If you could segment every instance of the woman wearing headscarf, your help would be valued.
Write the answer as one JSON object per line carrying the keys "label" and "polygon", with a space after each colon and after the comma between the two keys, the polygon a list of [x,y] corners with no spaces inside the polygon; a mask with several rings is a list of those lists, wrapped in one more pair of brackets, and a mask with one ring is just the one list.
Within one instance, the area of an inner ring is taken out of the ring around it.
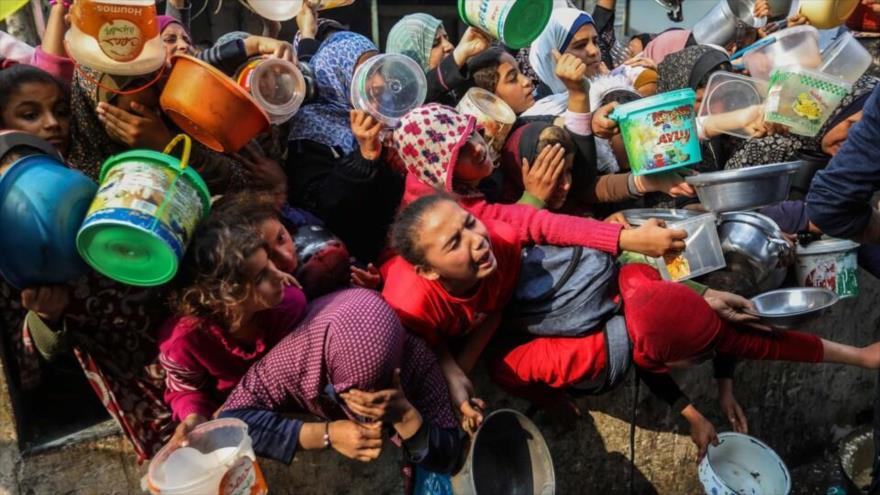
{"label": "woman wearing headscarf", "polygon": [[467,88],[471,76],[467,64],[470,59],[488,48],[491,42],[482,32],[473,28],[468,28],[457,46],[452,47],[441,20],[422,12],[405,16],[394,25],[389,32],[386,44],[386,52],[405,55],[417,62],[426,75],[428,85],[425,103],[436,102],[454,106]]}
{"label": "woman wearing headscarf", "polygon": [[566,86],[556,75],[556,60],[552,54],[554,50],[562,54],[569,53],[580,58],[587,67],[586,77],[590,78],[599,74],[602,54],[598,42],[598,35],[592,16],[578,9],[565,8],[554,10],[543,32],[530,46],[529,63],[541,81],[535,91],[539,98],[566,92]]}
{"label": "woman wearing headscarf", "polygon": [[697,44],[690,30],[676,29],[670,29],[658,35],[645,44],[642,55],[652,60],[658,65],[664,61],[666,57],[682,50],[686,48]]}
{"label": "woman wearing headscarf", "polygon": [[402,196],[403,178],[382,162],[378,135],[382,126],[366,113],[353,110],[350,101],[352,78],[356,67],[378,52],[376,46],[364,36],[351,32],[337,32],[326,39],[310,62],[315,72],[318,97],[314,101],[302,107],[291,124],[288,145],[287,171],[289,186],[289,201],[319,216],[331,231],[340,237],[355,257],[365,262],[375,260],[385,243],[385,234]]}

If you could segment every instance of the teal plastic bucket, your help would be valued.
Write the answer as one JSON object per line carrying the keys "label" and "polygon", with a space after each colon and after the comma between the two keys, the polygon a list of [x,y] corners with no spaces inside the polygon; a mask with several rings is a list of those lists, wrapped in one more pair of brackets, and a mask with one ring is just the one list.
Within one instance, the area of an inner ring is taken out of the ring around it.
{"label": "teal plastic bucket", "polygon": [[695,117],[696,93],[689,88],[660,94],[618,106],[609,117],[618,123],[633,174],[642,175],[665,172],[699,163],[702,159]]}

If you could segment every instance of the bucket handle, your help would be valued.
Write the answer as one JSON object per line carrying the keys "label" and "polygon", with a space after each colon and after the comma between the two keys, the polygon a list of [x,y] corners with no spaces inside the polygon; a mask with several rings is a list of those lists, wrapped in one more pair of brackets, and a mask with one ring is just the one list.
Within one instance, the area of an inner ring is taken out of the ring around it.
{"label": "bucket handle", "polygon": [[169,155],[179,143],[183,142],[183,149],[179,163],[179,167],[174,179],[168,188],[160,205],[152,221],[150,228],[155,229],[161,219],[183,173],[182,172],[187,168],[190,156],[191,148],[191,140],[189,136],[185,134],[179,134],[168,143],[162,153]]}
{"label": "bucket handle", "polygon": [[166,69],[166,63],[162,65],[153,79],[143,85],[133,89],[127,90],[120,90],[111,88],[104,85],[97,79],[93,77],[83,70],[81,65],[77,63],[75,66],[76,71],[88,81],[109,92],[119,95],[130,95],[138,93],[148,88],[158,82],[164,74]]}

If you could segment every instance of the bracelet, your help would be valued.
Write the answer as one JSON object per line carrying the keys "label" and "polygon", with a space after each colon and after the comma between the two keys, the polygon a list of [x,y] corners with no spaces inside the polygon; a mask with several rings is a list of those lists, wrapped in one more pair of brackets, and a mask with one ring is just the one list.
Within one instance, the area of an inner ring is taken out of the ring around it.
{"label": "bracelet", "polygon": [[324,444],[322,448],[327,449],[331,446],[330,438],[329,429],[330,422],[325,422],[325,428],[323,436],[323,440]]}
{"label": "bracelet", "polygon": [[640,197],[644,196],[644,193],[639,192],[636,186],[635,180],[635,176],[630,172],[627,178],[627,188],[630,196],[635,197]]}

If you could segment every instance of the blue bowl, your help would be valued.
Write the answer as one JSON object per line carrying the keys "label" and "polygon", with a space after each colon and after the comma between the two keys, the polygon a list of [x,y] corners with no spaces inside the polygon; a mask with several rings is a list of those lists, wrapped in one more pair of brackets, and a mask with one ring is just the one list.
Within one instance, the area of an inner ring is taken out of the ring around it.
{"label": "blue bowl", "polygon": [[31,155],[15,162],[0,178],[0,276],[17,289],[68,282],[87,272],[88,268],[79,256],[75,244],[76,235],[97,189],[97,185],[85,175],[69,168],[56,159],[47,155]]}

